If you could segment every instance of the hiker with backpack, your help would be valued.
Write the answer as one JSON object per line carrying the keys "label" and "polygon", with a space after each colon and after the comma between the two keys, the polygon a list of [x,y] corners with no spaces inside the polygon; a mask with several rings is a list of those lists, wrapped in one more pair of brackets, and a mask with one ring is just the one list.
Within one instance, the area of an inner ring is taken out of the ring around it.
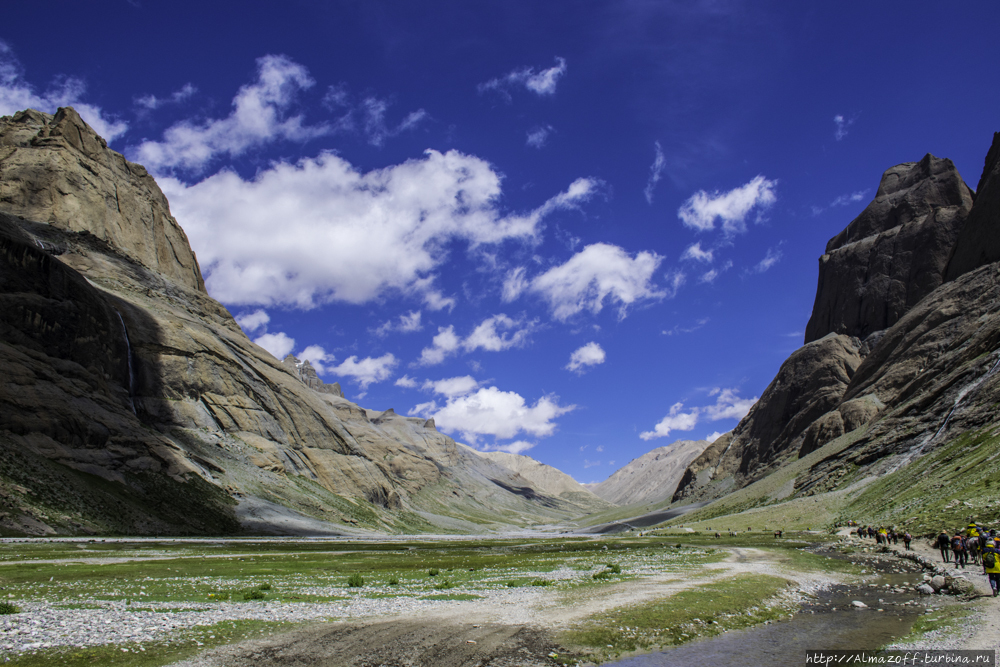
{"label": "hiker with backpack", "polygon": [[987,539],[982,549],[982,561],[984,572],[987,576],[994,597],[997,597],[1000,586],[1000,550],[996,541]]}
{"label": "hiker with backpack", "polygon": [[950,537],[946,530],[942,529],[941,533],[937,536],[936,544],[940,551],[944,563],[950,562]]}
{"label": "hiker with backpack", "polygon": [[912,550],[910,545],[912,540],[912,535],[908,531],[904,532],[902,537],[904,542],[905,550]]}
{"label": "hiker with backpack", "polygon": [[956,531],[955,535],[951,538],[951,545],[956,568],[964,568],[967,562],[967,555],[965,549],[965,541],[960,531]]}

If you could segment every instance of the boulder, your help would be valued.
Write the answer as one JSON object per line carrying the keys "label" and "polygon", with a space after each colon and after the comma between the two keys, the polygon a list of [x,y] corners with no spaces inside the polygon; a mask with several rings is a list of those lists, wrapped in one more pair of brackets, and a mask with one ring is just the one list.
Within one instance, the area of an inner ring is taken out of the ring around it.
{"label": "boulder", "polygon": [[946,586],[945,576],[937,575],[932,577],[928,583],[933,587],[935,591],[939,591]]}
{"label": "boulder", "polygon": [[925,583],[920,585],[915,588],[920,593],[926,595],[931,595],[935,593],[935,589],[931,586]]}

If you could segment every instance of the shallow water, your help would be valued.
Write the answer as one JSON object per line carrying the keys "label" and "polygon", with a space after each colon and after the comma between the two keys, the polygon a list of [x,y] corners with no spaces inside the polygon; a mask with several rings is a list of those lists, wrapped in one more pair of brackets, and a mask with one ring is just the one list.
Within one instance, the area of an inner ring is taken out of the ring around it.
{"label": "shallow water", "polygon": [[[883,575],[870,582],[878,584],[878,588],[863,586],[836,586],[817,594],[816,599],[805,604],[791,619],[759,627],[729,632],[716,637],[655,653],[603,664],[621,667],[676,667],[696,665],[781,665],[804,664],[806,650],[872,650],[908,633],[913,623],[924,610],[924,605],[902,605],[916,597],[912,592],[898,594],[884,588],[884,584],[903,585],[919,581],[922,576],[917,573]],[[851,604],[856,599],[868,605],[869,609],[856,609]]]}

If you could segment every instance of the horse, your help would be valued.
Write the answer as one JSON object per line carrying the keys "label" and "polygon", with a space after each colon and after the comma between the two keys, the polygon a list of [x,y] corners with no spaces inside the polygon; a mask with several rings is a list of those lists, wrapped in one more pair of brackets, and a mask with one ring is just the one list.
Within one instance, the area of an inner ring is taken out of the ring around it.
{"label": "horse", "polygon": [[968,537],[965,541],[965,546],[969,559],[972,560],[974,564],[979,565],[981,557],[981,549],[982,543],[980,537]]}

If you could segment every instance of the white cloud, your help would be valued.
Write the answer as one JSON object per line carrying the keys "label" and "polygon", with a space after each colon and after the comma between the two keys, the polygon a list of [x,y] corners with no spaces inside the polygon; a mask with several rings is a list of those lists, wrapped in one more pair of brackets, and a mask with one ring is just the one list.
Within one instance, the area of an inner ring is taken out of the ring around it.
{"label": "white cloud", "polygon": [[678,216],[685,225],[697,231],[707,231],[715,229],[716,218],[720,221],[722,229],[727,235],[746,232],[745,218],[755,207],[762,208],[768,207],[776,201],[775,188],[778,182],[759,175],[744,185],[723,193],[717,191],[710,194],[703,190],[696,192],[678,209]]}
{"label": "white cloud", "polygon": [[654,141],[655,155],[654,161],[650,168],[650,174],[644,192],[647,203],[652,204],[654,190],[656,185],[662,177],[662,174],[666,166],[665,157],[660,144],[657,140],[655,143]]}
{"label": "white cloud", "polygon": [[514,70],[502,77],[495,78],[478,86],[479,93],[492,90],[498,92],[509,101],[510,97],[509,89],[513,87],[522,87],[540,96],[549,96],[555,94],[559,79],[565,74],[567,67],[565,59],[557,57],[555,66],[535,73],[534,68],[528,67]]}
{"label": "white cloud", "polygon": [[[714,421],[725,419],[742,419],[759,398],[744,399],[738,396],[738,390],[731,388],[714,388],[708,395],[717,397],[715,404],[703,407],[693,407],[687,412],[682,412],[683,404],[679,402],[674,404],[667,415],[655,426],[653,431],[647,431],[640,434],[640,438],[647,440],[668,436],[673,430],[690,431],[697,425],[700,416],[704,416],[708,419]],[[712,435],[718,438],[718,433]]]}
{"label": "white cloud", "polygon": [[583,461],[584,468],[588,468],[597,466],[601,465],[601,461],[591,461],[587,459],[584,459],[584,463]]}
{"label": "white cloud", "polygon": [[501,445],[488,445],[484,447],[484,451],[501,451],[513,454],[520,454],[535,447],[535,443],[531,443],[523,440],[520,440]]}
{"label": "white cloud", "polygon": [[835,124],[835,129],[834,136],[836,141],[840,141],[847,136],[849,127],[855,122],[857,116],[845,119],[843,115],[839,114],[834,116],[833,121]]}
{"label": "white cloud", "polygon": [[482,435],[502,439],[510,439],[523,432],[539,437],[551,435],[556,427],[554,419],[573,410],[576,406],[561,406],[555,396],[546,396],[537,400],[534,405],[529,406],[523,397],[514,392],[504,392],[495,387],[488,387],[467,395],[449,398],[445,406],[439,409],[433,402],[416,406],[410,413],[434,418],[438,429],[449,433],[458,432],[467,442],[475,444]]}
{"label": "white cloud", "polygon": [[689,412],[685,413],[681,411],[683,408],[683,404],[678,402],[671,407],[669,413],[660,422],[656,424],[653,431],[648,431],[640,433],[640,438],[646,441],[656,438],[667,437],[673,430],[686,431],[690,431],[696,426],[698,419],[698,408],[694,408]]}
{"label": "white cloud", "polygon": [[390,378],[393,368],[397,365],[397,361],[393,354],[388,353],[378,358],[367,357],[360,360],[353,355],[337,366],[328,368],[326,372],[340,376],[350,377],[366,391],[370,384],[381,382]]}
{"label": "white cloud", "polygon": [[438,334],[433,337],[431,346],[423,349],[420,358],[417,363],[420,365],[435,365],[441,363],[450,355],[459,349],[461,342],[460,338],[455,334],[453,325],[446,327],[439,327]]}
{"label": "white cloud", "polygon": [[99,135],[109,142],[125,134],[128,128],[126,123],[104,113],[101,107],[82,101],[86,86],[82,79],[71,77],[60,77],[44,92],[37,92],[34,87],[24,80],[22,67],[10,46],[0,39],[0,116],[13,114],[19,111],[31,108],[54,115],[59,107],[72,106],[86,123]]}
{"label": "white cloud", "polygon": [[135,103],[144,109],[151,111],[172,104],[178,104],[192,97],[198,90],[190,83],[186,83],[182,88],[176,91],[169,96],[164,98],[159,98],[151,94],[146,95],[135,99]]}
{"label": "white cloud", "polygon": [[295,340],[282,332],[276,333],[268,333],[256,338],[253,342],[266,350],[279,360],[284,359],[294,348]]}
{"label": "white cloud", "polygon": [[590,342],[574,351],[571,355],[570,360],[565,368],[581,375],[590,367],[604,363],[606,359],[606,354],[602,347],[596,342]]}
{"label": "white cloud", "polygon": [[425,381],[422,388],[450,398],[467,395],[479,387],[479,383],[471,376],[460,376],[433,381],[429,380]]}
{"label": "white cloud", "polygon": [[833,207],[843,206],[863,201],[866,197],[869,191],[868,189],[860,191],[839,196],[831,202],[830,206]]}
{"label": "white cloud", "polygon": [[388,126],[385,119],[386,112],[391,104],[387,101],[373,97],[368,97],[361,102],[360,109],[363,116],[363,124],[364,132],[369,143],[374,146],[381,147],[387,139],[398,135],[405,131],[413,129],[430,116],[423,108],[409,114],[394,128]]}
{"label": "white cloud", "polygon": [[404,333],[409,333],[422,330],[423,327],[421,323],[422,315],[420,310],[407,312],[394,320],[388,320],[378,327],[374,332],[378,336],[383,337],[392,331],[396,331]]}
{"label": "white cloud", "polygon": [[680,260],[693,260],[706,263],[712,263],[714,251],[710,249],[704,251],[701,247],[701,242],[697,242],[688,247],[682,255]]}
{"label": "white cloud", "polygon": [[251,333],[263,328],[269,323],[270,319],[266,311],[262,309],[248,313],[241,314],[235,318],[237,322],[246,333]]}
{"label": "white cloud", "polygon": [[778,262],[782,256],[782,251],[777,248],[770,248],[767,252],[765,258],[761,260],[758,264],[753,267],[752,272],[755,273],[761,273],[765,272]]}
{"label": "white cloud", "polygon": [[715,442],[715,441],[724,434],[717,431],[714,432],[706,436],[704,439],[711,443]]}
{"label": "white cloud", "polygon": [[731,260],[727,260],[721,267],[710,270],[702,275],[698,281],[702,283],[712,283],[723,273],[733,267],[733,263]]}
{"label": "white cloud", "polygon": [[701,412],[711,420],[730,419],[741,420],[760,397],[746,399],[738,397],[738,390],[731,388],[716,388],[709,394],[718,396],[715,404],[702,408]]}
{"label": "white cloud", "polygon": [[633,259],[620,247],[603,243],[596,243],[586,247],[563,264],[552,268],[531,281],[531,290],[539,294],[549,302],[554,318],[565,320],[584,310],[588,310],[595,314],[602,309],[606,299],[619,305],[619,316],[624,317],[628,306],[640,300],[661,299],[668,294],[658,289],[651,280],[663,257],[651,252],[641,251]]}
{"label": "white cloud", "polygon": [[530,281],[526,278],[526,269],[523,267],[516,267],[508,272],[503,281],[502,294],[502,301],[509,302],[516,300],[530,285]]}
{"label": "white cloud", "polygon": [[408,375],[404,375],[395,381],[394,385],[399,387],[412,389],[417,387],[418,385],[417,381],[413,378],[409,377]]}
{"label": "white cloud", "polygon": [[705,326],[710,320],[709,318],[703,318],[696,321],[695,324],[687,327],[682,327],[679,325],[675,325],[672,329],[664,330],[661,333],[669,336],[682,334],[691,333]]}
{"label": "white cloud", "polygon": [[296,355],[300,361],[309,361],[318,374],[325,374],[331,370],[330,365],[336,359],[334,355],[326,353],[325,349],[318,345],[310,345]]}
{"label": "white cloud", "polygon": [[432,310],[453,306],[454,301],[441,295],[434,286],[435,270],[446,261],[449,241],[465,240],[471,248],[510,240],[535,241],[543,217],[556,210],[573,208],[591,197],[599,183],[581,178],[528,214],[502,216],[499,209],[500,177],[486,161],[453,151],[443,154],[430,149],[422,158],[362,174],[339,156],[329,153],[294,164],[278,163],[247,182],[234,172],[223,171],[190,187],[171,177],[158,180],[199,258],[210,294],[228,304],[287,305],[309,308],[323,302],[366,303],[391,290],[420,297]]}
{"label": "white cloud", "polygon": [[537,320],[526,321],[522,318],[515,320],[502,313],[488,318],[478,325],[462,343],[463,348],[469,353],[479,348],[488,351],[501,351],[512,348],[523,346],[537,326]]}
{"label": "white cloud", "polygon": [[674,298],[678,292],[680,288],[686,281],[686,274],[679,270],[674,270],[666,274],[669,286],[666,292],[667,298]]}
{"label": "white cloud", "polygon": [[544,127],[538,126],[527,132],[526,144],[529,146],[540,149],[545,145],[553,129],[550,125]]}
{"label": "white cloud", "polygon": [[233,101],[233,110],[229,116],[200,123],[186,121],[173,125],[165,131],[163,141],[144,141],[134,151],[134,158],[152,170],[160,170],[178,167],[197,171],[202,169],[214,156],[222,154],[237,156],[252,148],[276,140],[304,141],[328,133],[331,129],[325,125],[307,126],[302,115],[291,115],[287,113],[300,91],[311,87],[314,83],[305,67],[282,55],[267,55],[257,60],[257,81],[241,87]]}
{"label": "white cloud", "polygon": [[604,449],[603,445],[600,445],[596,447],[595,451],[598,452],[603,452],[604,450]]}

